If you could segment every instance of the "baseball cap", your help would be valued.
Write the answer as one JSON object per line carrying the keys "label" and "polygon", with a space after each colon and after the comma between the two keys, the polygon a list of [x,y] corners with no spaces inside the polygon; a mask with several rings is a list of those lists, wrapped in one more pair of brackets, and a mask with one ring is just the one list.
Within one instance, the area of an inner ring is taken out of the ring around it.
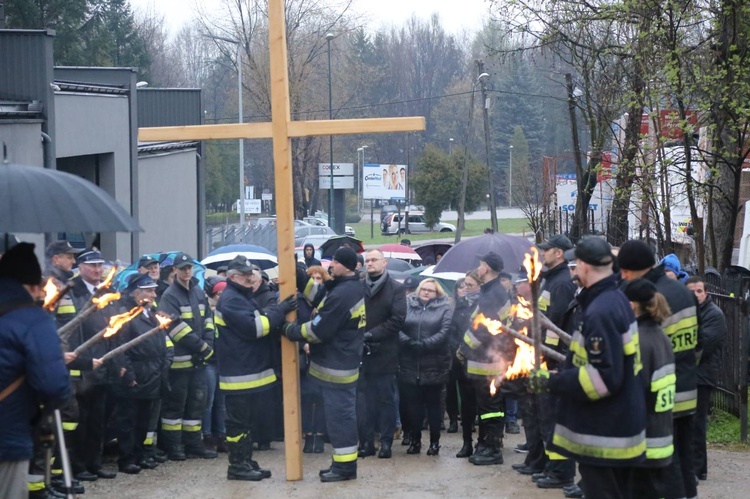
{"label": "baseball cap", "polygon": [[502,257],[496,253],[491,251],[483,255],[479,255],[478,259],[486,264],[491,269],[496,272],[501,272],[504,268],[504,263]]}
{"label": "baseball cap", "polygon": [[541,243],[537,245],[539,249],[543,250],[547,250],[553,248],[558,248],[564,251],[574,248],[574,246],[570,240],[566,236],[562,235],[556,235]]}
{"label": "baseball cap", "polygon": [[105,262],[101,254],[96,248],[86,250],[76,256],[76,265],[85,264],[96,264]]}
{"label": "baseball cap", "polygon": [[77,254],[83,252],[84,250],[75,248],[71,246],[67,240],[63,240],[59,241],[56,241],[50,244],[46,247],[45,254],[48,259],[56,255],[63,254]]}
{"label": "baseball cap", "polygon": [[138,261],[137,268],[146,267],[154,263],[158,263],[158,260],[157,260],[149,255],[143,255]]}
{"label": "baseball cap", "polygon": [[175,255],[172,263],[175,267],[179,269],[194,265],[192,257],[186,253],[180,252]]}
{"label": "baseball cap", "polygon": [[248,274],[253,272],[253,266],[251,261],[247,259],[244,255],[237,255],[230,262],[228,265],[228,270],[234,270],[243,273]]}
{"label": "baseball cap", "polygon": [[564,257],[568,260],[572,260],[577,259],[594,266],[603,266],[611,264],[615,261],[612,254],[610,245],[602,238],[595,236],[585,236],[578,241],[575,247],[566,251]]}

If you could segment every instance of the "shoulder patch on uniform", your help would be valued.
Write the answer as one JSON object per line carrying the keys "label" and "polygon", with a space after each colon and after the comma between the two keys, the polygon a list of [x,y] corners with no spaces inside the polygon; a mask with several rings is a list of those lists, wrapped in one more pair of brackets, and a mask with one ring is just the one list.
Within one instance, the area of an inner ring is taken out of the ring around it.
{"label": "shoulder patch on uniform", "polygon": [[587,339],[588,348],[587,349],[589,356],[596,356],[601,355],[604,351],[605,347],[605,343],[602,337],[598,336],[592,336]]}

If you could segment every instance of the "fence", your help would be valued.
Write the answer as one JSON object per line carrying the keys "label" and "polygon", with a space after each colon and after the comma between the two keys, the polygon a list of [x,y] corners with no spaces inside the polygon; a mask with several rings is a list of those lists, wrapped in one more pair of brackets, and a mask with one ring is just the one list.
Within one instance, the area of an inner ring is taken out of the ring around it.
{"label": "fence", "polygon": [[277,251],[276,225],[266,224],[262,226],[249,226],[242,228],[238,225],[211,227],[206,230],[206,254],[220,247],[232,244],[248,244],[257,245],[265,248],[274,253]]}
{"label": "fence", "polygon": [[739,417],[741,439],[744,444],[748,442],[748,351],[749,327],[748,306],[750,295],[750,277],[735,277],[707,274],[705,278],[708,291],[714,301],[724,313],[727,323],[727,334],[722,347],[720,359],[720,372],[717,389],[714,393],[713,406]]}

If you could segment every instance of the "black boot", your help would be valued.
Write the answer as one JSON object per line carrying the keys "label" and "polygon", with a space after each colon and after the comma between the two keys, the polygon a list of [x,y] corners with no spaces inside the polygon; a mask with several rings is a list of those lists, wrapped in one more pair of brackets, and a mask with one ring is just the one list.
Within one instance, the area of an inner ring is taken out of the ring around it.
{"label": "black boot", "polygon": [[471,440],[467,441],[465,440],[462,447],[458,453],[456,455],[457,458],[467,458],[473,455],[473,448]]}
{"label": "black boot", "polygon": [[468,459],[470,463],[477,465],[488,465],[503,464],[503,457],[500,448],[500,444],[497,439],[493,440],[489,440],[484,443],[484,446]]}
{"label": "black boot", "polygon": [[447,433],[457,433],[458,431],[458,421],[454,419],[449,421],[449,425],[447,431]]}
{"label": "black boot", "polygon": [[384,458],[388,459],[392,457],[392,444],[389,442],[385,442],[381,441],[380,450],[378,456],[378,458]]}
{"label": "black boot", "polygon": [[259,464],[255,461],[251,459],[250,458],[249,463],[250,467],[254,470],[259,471],[263,476],[263,478],[269,478],[272,476],[272,472],[270,470],[261,468]]}
{"label": "black boot", "polygon": [[407,454],[420,454],[421,452],[421,440],[414,437],[412,437],[410,446],[407,450]]}
{"label": "black boot", "polygon": [[308,435],[305,435],[305,441],[303,449],[303,453],[313,453],[314,443],[314,439],[315,439],[314,435],[310,434],[306,434]]}
{"label": "black boot", "polygon": [[227,480],[259,481],[265,478],[264,474],[259,470],[254,469],[250,463],[252,455],[252,441],[247,438],[243,438],[238,442],[227,442],[229,453],[229,464],[227,474]]}
{"label": "black boot", "polygon": [[324,435],[322,434],[315,434],[314,437],[313,449],[313,453],[323,453],[324,451],[325,442]]}
{"label": "black boot", "polygon": [[361,450],[359,450],[358,455],[358,457],[362,457],[362,458],[370,456],[374,456],[376,454],[373,442],[371,441],[366,441],[363,445]]}
{"label": "black boot", "polygon": [[406,446],[412,445],[411,444],[411,436],[405,433],[402,440],[401,445]]}
{"label": "black boot", "polygon": [[431,456],[437,456],[439,453],[440,446],[438,442],[431,442],[429,447],[426,453],[426,455]]}

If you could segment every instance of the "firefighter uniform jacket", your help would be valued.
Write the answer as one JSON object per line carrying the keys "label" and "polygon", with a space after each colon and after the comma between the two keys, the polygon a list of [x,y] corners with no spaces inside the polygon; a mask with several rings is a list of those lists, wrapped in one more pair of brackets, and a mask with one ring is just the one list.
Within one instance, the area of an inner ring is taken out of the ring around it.
{"label": "firefighter uniform jacket", "polygon": [[676,389],[673,412],[674,418],[695,414],[697,405],[697,361],[696,352],[698,337],[698,329],[696,299],[692,292],[683,284],[666,276],[663,266],[657,266],[649,271],[644,277],[654,283],[658,292],[665,296],[672,313],[661,325],[664,332],[670,339],[675,357],[676,373]]}
{"label": "firefighter uniform jacket", "polygon": [[163,314],[181,319],[174,322],[168,334],[174,346],[174,358],[170,369],[188,369],[201,366],[202,362],[210,358],[213,354],[212,348],[214,332],[214,326],[206,298],[197,278],[193,277],[189,284],[189,289],[180,284],[176,279],[163,294],[158,305],[158,311]]}
{"label": "firefighter uniform jacket", "polygon": [[[568,306],[574,298],[576,287],[571,278],[569,268],[566,261],[546,271],[543,275],[544,280],[542,284],[539,302],[539,308],[550,320],[555,325],[562,328],[564,316]],[[544,339],[544,343],[548,346],[558,351],[563,351],[559,336],[554,332],[547,330]]]}
{"label": "firefighter uniform jacket", "polygon": [[466,358],[466,369],[468,377],[475,378],[495,377],[506,373],[507,363],[513,361],[517,347],[512,337],[506,334],[492,335],[485,326],[481,324],[474,328],[474,319],[481,314],[490,319],[506,323],[509,318],[511,302],[509,297],[498,277],[482,285],[475,309],[459,350],[462,356]]}
{"label": "firefighter uniform jacket", "polygon": [[217,329],[215,343],[219,374],[219,386],[222,391],[233,394],[241,394],[268,388],[278,379],[274,371],[273,345],[274,339],[270,334],[272,330],[277,328],[283,321],[283,314],[272,322],[267,316],[261,315],[261,311],[253,299],[253,289],[243,287],[228,279],[227,285],[216,306],[215,321]]}
{"label": "firefighter uniform jacket", "polygon": [[646,410],[643,383],[638,376],[641,366],[637,324],[628,300],[617,288],[615,276],[610,276],[581,291],[578,297],[577,325],[563,369],[557,374],[551,374],[549,382],[550,391],[559,397],[556,425],[549,450],[589,465],[611,467],[636,465],[644,460],[646,451]]}
{"label": "firefighter uniform jacket", "polygon": [[671,463],[673,452],[673,432],[672,409],[674,405],[675,385],[676,379],[674,357],[670,340],[664,333],[660,325],[647,315],[642,315],[638,320],[639,339],[643,369],[640,374],[647,389],[646,407],[648,416],[646,432],[647,442],[646,459],[645,467],[664,467]]}
{"label": "firefighter uniform jacket", "polygon": [[[364,344],[364,329],[366,325],[364,294],[364,288],[357,275],[347,277],[340,277],[325,283],[327,294],[318,306],[318,314],[311,320],[300,325],[296,324],[289,326],[285,333],[290,340],[310,343],[310,362],[308,372],[309,376],[329,386],[348,386],[354,384],[358,379]],[[306,296],[309,290],[305,290]]]}

